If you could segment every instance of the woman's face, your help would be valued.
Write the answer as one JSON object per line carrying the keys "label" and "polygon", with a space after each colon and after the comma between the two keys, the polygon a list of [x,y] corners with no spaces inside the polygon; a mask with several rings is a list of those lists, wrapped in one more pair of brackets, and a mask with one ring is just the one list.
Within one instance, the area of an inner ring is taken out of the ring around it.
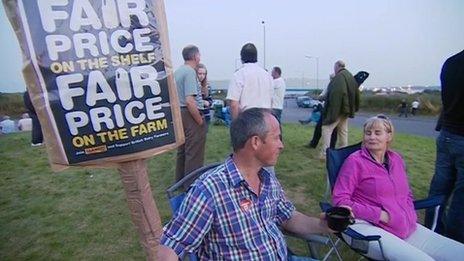
{"label": "woman's face", "polygon": [[375,124],[369,129],[365,129],[364,131],[363,142],[365,147],[371,152],[384,152],[386,151],[388,147],[388,143],[392,140],[392,134],[387,132],[385,126],[382,124]]}
{"label": "woman's face", "polygon": [[197,76],[198,74],[199,81],[203,81],[205,79],[206,75],[206,69],[204,68],[199,68],[197,71]]}

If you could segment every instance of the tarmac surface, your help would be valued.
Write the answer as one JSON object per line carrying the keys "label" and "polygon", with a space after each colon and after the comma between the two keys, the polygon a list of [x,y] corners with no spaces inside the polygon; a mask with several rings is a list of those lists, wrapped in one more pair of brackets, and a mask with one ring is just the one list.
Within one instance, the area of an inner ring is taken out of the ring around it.
{"label": "tarmac surface", "polygon": [[[434,138],[438,136],[439,132],[435,131],[435,126],[437,121],[437,117],[429,116],[413,116],[409,114],[407,118],[403,117],[398,117],[398,115],[392,115],[386,114],[392,121],[395,128],[395,132],[428,137]],[[298,123],[298,119],[308,119],[312,110],[311,108],[299,108],[296,104],[296,99],[286,99],[282,116],[282,121],[285,123]],[[378,113],[362,112],[357,112],[355,118],[349,119],[349,126],[355,126],[361,128],[366,119],[375,115]]]}

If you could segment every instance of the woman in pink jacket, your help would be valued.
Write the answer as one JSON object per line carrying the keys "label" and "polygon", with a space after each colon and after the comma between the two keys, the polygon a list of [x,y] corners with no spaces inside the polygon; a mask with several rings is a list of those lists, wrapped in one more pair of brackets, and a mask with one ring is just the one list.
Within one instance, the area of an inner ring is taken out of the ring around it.
{"label": "woman in pink jacket", "polygon": [[[408,184],[405,163],[399,154],[389,149],[393,138],[394,130],[392,123],[388,118],[382,115],[378,115],[367,120],[364,124],[363,144],[362,149],[351,154],[345,161],[341,169],[334,188],[332,197],[334,205],[350,207],[356,219],[356,223],[350,227],[363,235],[381,235],[380,240],[386,259],[391,260],[456,260],[456,258],[464,256],[464,245],[460,243],[442,236],[428,229],[417,223],[417,216],[414,209],[412,192]],[[382,259],[378,242],[372,242],[369,248],[368,256],[375,259]]]}

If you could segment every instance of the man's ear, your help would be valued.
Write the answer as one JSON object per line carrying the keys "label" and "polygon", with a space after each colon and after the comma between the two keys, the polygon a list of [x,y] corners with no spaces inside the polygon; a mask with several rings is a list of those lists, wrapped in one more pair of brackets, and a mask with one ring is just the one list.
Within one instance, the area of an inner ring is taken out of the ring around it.
{"label": "man's ear", "polygon": [[252,136],[249,140],[251,147],[255,150],[257,150],[261,142],[260,138],[257,136]]}

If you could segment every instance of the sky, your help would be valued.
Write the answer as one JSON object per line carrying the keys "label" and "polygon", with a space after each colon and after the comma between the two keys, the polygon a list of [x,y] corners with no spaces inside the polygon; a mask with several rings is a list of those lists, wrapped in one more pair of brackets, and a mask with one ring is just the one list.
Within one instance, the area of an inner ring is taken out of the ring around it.
{"label": "sky", "polygon": [[[236,0],[232,1],[216,0],[170,0],[165,3],[172,60],[175,68],[183,63],[181,52],[183,47],[189,44],[196,44],[200,49],[202,62],[208,69],[209,80],[229,80],[240,63],[240,49],[247,42],[253,42],[258,48],[258,62],[264,67],[264,48],[265,47],[265,68],[281,67],[284,78],[303,78],[319,79],[321,84],[332,73],[334,61],[343,60],[350,71],[354,73],[360,70],[369,71],[370,77],[364,84],[367,88],[411,85],[438,86],[440,69],[446,58],[464,49],[464,0],[401,0],[379,1],[364,0],[354,1],[322,1],[296,0],[292,1],[258,0]],[[0,56],[2,60],[0,67],[0,92],[20,92],[25,90],[25,84],[21,74],[22,58],[18,43],[6,16],[1,2],[0,7]]]}

